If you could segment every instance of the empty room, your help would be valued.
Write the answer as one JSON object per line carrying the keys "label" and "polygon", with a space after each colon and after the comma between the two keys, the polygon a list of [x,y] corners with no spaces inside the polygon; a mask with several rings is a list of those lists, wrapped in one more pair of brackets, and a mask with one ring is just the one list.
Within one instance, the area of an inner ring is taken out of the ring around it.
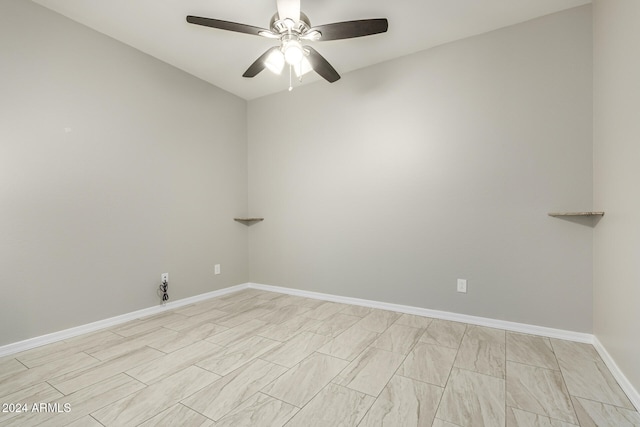
{"label": "empty room", "polygon": [[636,184],[640,181],[640,2],[636,0],[350,0],[181,0],[0,0],[0,426],[230,426],[545,427],[640,426],[640,225]]}

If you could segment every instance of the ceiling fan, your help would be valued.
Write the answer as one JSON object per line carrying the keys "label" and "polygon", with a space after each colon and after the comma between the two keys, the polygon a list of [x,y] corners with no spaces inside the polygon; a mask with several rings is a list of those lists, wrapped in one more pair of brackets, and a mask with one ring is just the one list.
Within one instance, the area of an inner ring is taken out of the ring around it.
{"label": "ceiling fan", "polygon": [[269,49],[256,60],[244,73],[243,77],[250,78],[254,77],[266,68],[277,74],[281,73],[287,63],[299,78],[304,74],[312,70],[331,83],[340,79],[340,75],[323,56],[310,46],[301,44],[307,41],[321,41],[338,40],[372,35],[386,32],[388,28],[388,19],[366,19],[334,23],[317,26],[312,26],[307,16],[300,11],[300,0],[276,0],[277,12],[272,18],[268,29],[232,22],[209,18],[188,15],[186,19],[188,23],[230,31],[261,36],[275,40],[279,40],[280,44]]}

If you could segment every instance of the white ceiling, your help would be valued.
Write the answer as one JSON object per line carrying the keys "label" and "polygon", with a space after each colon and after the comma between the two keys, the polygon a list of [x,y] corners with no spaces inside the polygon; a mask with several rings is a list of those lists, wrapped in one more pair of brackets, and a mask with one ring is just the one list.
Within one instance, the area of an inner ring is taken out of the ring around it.
{"label": "white ceiling", "polygon": [[[188,24],[185,19],[186,15],[202,16],[268,28],[270,19],[276,10],[275,0],[32,0],[35,2],[170,64],[245,99],[251,99],[288,89],[288,72],[279,77],[266,70],[253,79],[242,78],[242,74],[259,55],[275,44],[273,40],[245,34],[230,32]],[[346,80],[350,77],[344,73],[445,43],[518,23],[548,14],[589,3],[590,0],[322,0],[302,0],[301,9],[310,19],[312,25],[368,18],[386,18],[390,21],[388,33],[356,39],[310,43],[324,56]],[[314,72],[304,76],[304,83],[321,80]]]}

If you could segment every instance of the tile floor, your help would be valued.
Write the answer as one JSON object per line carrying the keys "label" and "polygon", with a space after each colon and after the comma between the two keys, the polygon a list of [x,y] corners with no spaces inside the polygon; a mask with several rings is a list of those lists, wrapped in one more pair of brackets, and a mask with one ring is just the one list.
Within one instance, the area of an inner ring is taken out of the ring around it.
{"label": "tile floor", "polygon": [[[83,426],[308,426],[433,426],[437,427],[520,426],[640,426],[640,417],[592,346],[423,317],[297,297],[252,289],[234,293],[0,359],[0,404],[27,404],[27,413],[0,412],[0,426],[64,425]],[[32,411],[34,403],[50,403],[49,411]]]}

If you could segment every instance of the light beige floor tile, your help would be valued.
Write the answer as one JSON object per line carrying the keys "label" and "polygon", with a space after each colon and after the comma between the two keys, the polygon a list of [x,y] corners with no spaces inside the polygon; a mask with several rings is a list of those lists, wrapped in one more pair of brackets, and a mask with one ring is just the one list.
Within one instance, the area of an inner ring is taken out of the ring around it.
{"label": "light beige floor tile", "polygon": [[[298,299],[294,303],[295,305],[299,305],[307,307],[314,309],[318,307],[326,302],[325,300],[316,299],[303,297],[294,297]],[[290,296],[293,297],[295,296]]]}
{"label": "light beige floor tile", "polygon": [[290,368],[294,366],[331,340],[332,338],[307,332],[301,332],[290,340],[279,345],[261,356],[262,359]]}
{"label": "light beige floor tile", "polygon": [[602,360],[598,360],[593,361],[581,359],[577,359],[573,361],[567,361],[563,359],[558,361],[570,395],[596,401],[633,410],[633,406]]}
{"label": "light beige floor tile", "polygon": [[335,315],[346,307],[344,304],[329,302],[324,302],[315,308],[305,313],[305,317],[311,318],[317,320],[326,320]]}
{"label": "light beige floor tile", "polygon": [[270,326],[268,323],[257,319],[253,319],[248,321],[245,323],[210,337],[205,340],[221,346],[229,346],[252,336],[260,334],[258,333]]}
{"label": "light beige floor tile", "polygon": [[508,361],[506,388],[506,402],[508,406],[570,423],[577,424],[577,420],[572,406],[570,397],[563,380],[560,371],[536,367]]}
{"label": "light beige floor tile", "polygon": [[407,356],[400,368],[397,374],[407,377],[439,386],[444,387],[446,384],[456,356],[457,350],[445,347],[430,345],[420,341]]}
{"label": "light beige floor tile", "polygon": [[335,337],[339,335],[347,329],[359,321],[360,317],[346,315],[338,313],[325,320],[321,321],[316,325],[307,329],[309,331],[317,334]]}
{"label": "light beige floor tile", "polygon": [[280,308],[265,315],[260,317],[259,319],[269,323],[280,324],[302,314],[307,312],[311,310],[310,308],[301,306],[293,305],[289,305]]}
{"label": "light beige floor tile", "polygon": [[301,316],[297,316],[281,324],[268,326],[260,331],[258,335],[268,338],[283,342],[292,338],[300,332],[305,331],[318,325],[322,322],[320,321]]}
{"label": "light beige floor tile", "polygon": [[436,418],[435,418],[433,423],[432,426],[433,427],[461,427],[461,426]]}
{"label": "light beige floor tile", "polygon": [[48,380],[55,388],[65,394],[69,394],[91,385],[98,383],[111,377],[142,364],[146,363],[165,355],[161,352],[147,347],[142,347],[124,355],[85,369],[54,377],[53,379]]}
{"label": "light beige floor tile", "polygon": [[121,342],[123,342],[127,339],[108,330],[102,330],[86,334],[64,340],[69,345],[77,346],[82,352],[90,353],[95,351],[99,348],[103,348],[107,345],[114,345]]}
{"label": "light beige floor tile", "polygon": [[506,427],[576,427],[577,425],[564,422],[540,415],[513,408],[507,407],[506,418]]}
{"label": "light beige floor tile", "polygon": [[159,327],[179,322],[188,318],[187,317],[179,314],[171,313],[167,315],[149,318],[144,320],[140,319],[128,322],[124,324],[111,328],[110,331],[124,337],[128,337],[153,330]]}
{"label": "light beige floor tile", "polygon": [[437,418],[465,427],[501,426],[505,425],[505,381],[502,379],[456,368],[453,368],[436,415]]}
{"label": "light beige floor tile", "polygon": [[419,340],[428,344],[437,345],[451,348],[458,349],[466,329],[466,324],[438,319],[434,319],[427,328],[425,332]]}
{"label": "light beige floor tile", "polygon": [[425,329],[402,325],[395,323],[385,330],[372,345],[373,347],[405,355],[411,350],[418,341]]}
{"label": "light beige floor tile", "polygon": [[70,345],[62,341],[33,349],[14,355],[15,359],[16,359],[29,368],[31,368],[45,364],[54,361],[62,359],[81,352],[82,350],[74,345]]}
{"label": "light beige floor tile", "polygon": [[364,351],[380,334],[364,329],[357,325],[354,325],[316,351],[346,360],[351,361]]}
{"label": "light beige floor tile", "polygon": [[353,427],[357,426],[373,403],[375,399],[365,394],[331,383],[319,393],[301,410],[293,417],[287,425],[287,427]]}
{"label": "light beige floor tile", "polygon": [[242,367],[225,376],[182,401],[185,405],[215,421],[219,420],[266,385],[284,373],[286,369],[282,367],[259,359],[255,359]]}
{"label": "light beige floor tile", "polygon": [[372,427],[423,426],[431,426],[443,392],[442,388],[400,376],[394,376],[376,400],[358,427]]}
{"label": "light beige floor tile", "polygon": [[[194,315],[185,318],[181,320],[161,325],[165,328],[180,332],[191,329],[199,325],[206,323],[212,323],[216,324],[219,319],[229,316],[228,312],[223,311],[216,309],[210,309],[210,310]],[[223,325],[219,325],[221,329]]]}
{"label": "light beige floor tile", "polygon": [[210,354],[218,350],[223,347],[211,343],[207,341],[199,341],[195,343],[176,351],[146,363],[137,366],[126,371],[128,375],[148,385],[161,380],[196,363],[205,358]]}
{"label": "light beige floor tile", "polygon": [[541,337],[507,332],[507,337],[506,358],[511,361],[551,369],[560,369],[552,349],[549,339]]}
{"label": "light beige floor tile", "polygon": [[204,302],[194,304],[181,307],[174,310],[175,313],[180,314],[186,316],[193,316],[204,313],[212,309],[212,307]]}
{"label": "light beige floor tile", "polygon": [[246,299],[223,306],[222,310],[230,314],[239,314],[251,310],[264,304],[268,301],[264,300],[258,299],[254,297]]}
{"label": "light beige floor tile", "polygon": [[67,427],[104,427],[99,422],[92,417],[88,415],[86,416],[81,418],[67,425]]}
{"label": "light beige floor tile", "polygon": [[433,320],[432,318],[422,316],[407,314],[406,313],[401,315],[401,317],[394,323],[402,325],[425,329],[430,325]]}
{"label": "light beige floor tile", "polygon": [[376,309],[372,309],[369,314],[362,318],[358,323],[359,326],[365,329],[378,333],[382,333],[402,315],[399,313],[383,310]]}
{"label": "light beige floor tile", "polygon": [[315,353],[310,356],[281,376],[272,383],[263,388],[262,392],[290,404],[301,407],[307,403],[339,373],[348,365],[347,361],[318,353]]}
{"label": "light beige floor tile", "polygon": [[551,339],[550,341],[555,354],[558,360],[568,362],[575,360],[576,361],[600,361],[601,359],[593,345],[556,339]]}
{"label": "light beige floor tile", "polygon": [[198,341],[207,339],[212,336],[225,331],[229,328],[211,323],[203,323],[187,329],[183,330],[176,335],[175,338],[169,341],[163,341],[150,343],[149,346],[165,353],[170,353],[185,347]]}
{"label": "light beige floor tile", "polygon": [[191,366],[158,382],[92,413],[92,416],[104,425],[131,426],[136,425],[154,416],[169,407],[177,403],[182,399],[195,393],[217,380],[219,376],[197,367]]}
{"label": "light beige floor tile", "polygon": [[96,346],[89,354],[98,359],[104,361],[118,357],[128,353],[132,351],[149,345],[158,346],[173,340],[177,337],[178,332],[167,329],[163,327],[158,328],[141,334],[126,338],[116,343],[106,343],[101,346]]}
{"label": "light beige floor tile", "polygon": [[573,397],[572,399],[577,415],[579,422],[582,427],[636,427],[640,426],[640,414],[635,411],[585,399]]}
{"label": "light beige floor tile", "polygon": [[282,298],[286,295],[274,291],[270,291],[260,290],[262,292],[254,297],[261,299],[272,301],[281,298]]}
{"label": "light beige floor tile", "polygon": [[294,415],[298,412],[298,408],[294,406],[273,398],[262,393],[256,393],[216,423],[216,427],[237,427],[241,426],[262,427],[281,427]]}
{"label": "light beige floor tile", "polygon": [[175,426],[188,427],[209,427],[214,426],[214,422],[206,417],[181,404],[176,404],[165,410],[141,424],[137,427]]}
{"label": "light beige floor tile", "polygon": [[258,307],[239,313],[232,313],[224,317],[219,318],[214,321],[216,324],[231,328],[238,326],[248,321],[253,320],[272,312],[272,310],[260,307]]}
{"label": "light beige floor tile", "polygon": [[0,380],[5,377],[12,375],[18,372],[27,370],[27,367],[25,366],[17,360],[13,358],[7,358],[0,361]]}
{"label": "light beige floor tile", "polygon": [[50,403],[57,404],[63,409],[65,404],[69,404],[69,412],[57,413],[32,413],[28,414],[24,417],[11,419],[7,425],[14,426],[27,427],[36,425],[51,426],[66,426],[79,419],[85,417],[94,411],[112,403],[144,388],[144,385],[124,374],[119,374],[94,385],[81,390],[53,401]]}
{"label": "light beige floor tile", "polygon": [[[0,404],[14,404],[27,405],[27,409],[32,408],[32,405],[42,402],[50,402],[63,396],[64,395],[46,383],[41,383],[19,391],[2,398]],[[12,411],[4,412],[8,408],[0,407],[0,426],[9,419],[20,415],[18,412]]]}
{"label": "light beige floor tile", "polygon": [[281,343],[277,341],[257,336],[253,336],[238,342],[228,347],[222,347],[208,355],[203,359],[196,363],[196,365],[215,373],[224,376],[248,362],[258,357]]}
{"label": "light beige floor tile", "polygon": [[372,309],[368,307],[359,306],[355,305],[348,305],[339,312],[342,314],[351,315],[356,316],[361,318],[364,317],[370,313]]}
{"label": "light beige floor tile", "polygon": [[340,373],[333,382],[340,385],[365,393],[372,396],[378,396],[389,380],[394,374],[404,359],[403,355],[369,347]]}
{"label": "light beige floor tile", "polygon": [[501,378],[505,378],[505,358],[506,336],[505,331],[491,328],[469,325],[462,340],[454,365],[459,368],[470,370],[476,372]]}
{"label": "light beige floor tile", "polygon": [[74,371],[97,365],[100,361],[84,353],[77,353],[64,359],[58,360],[26,370],[17,372],[4,378],[0,384],[0,397],[8,395],[42,382],[55,375],[62,375]]}

